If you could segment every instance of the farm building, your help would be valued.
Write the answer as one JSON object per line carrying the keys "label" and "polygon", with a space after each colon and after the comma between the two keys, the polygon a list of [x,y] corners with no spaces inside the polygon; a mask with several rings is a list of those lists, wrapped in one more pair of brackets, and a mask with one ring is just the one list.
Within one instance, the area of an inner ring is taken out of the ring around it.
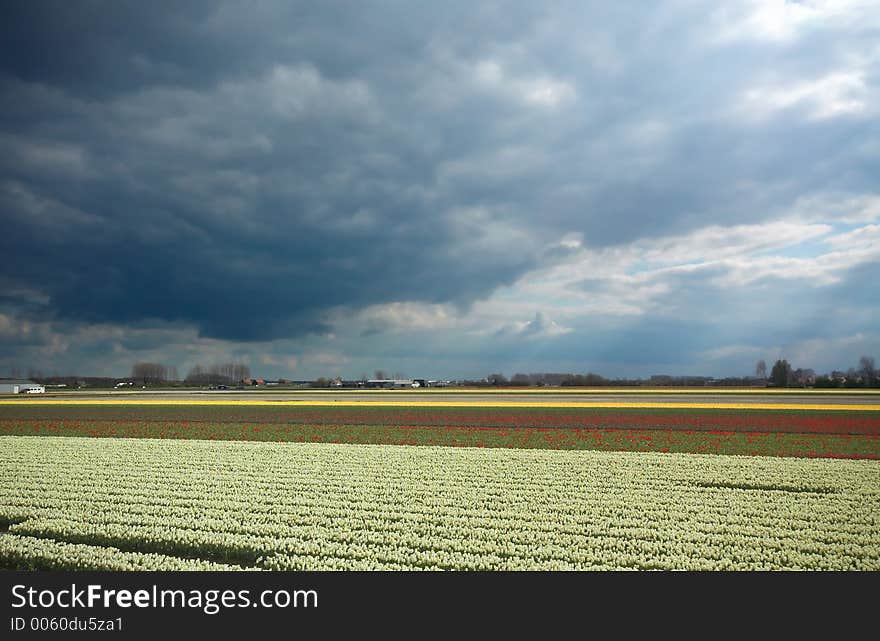
{"label": "farm building", "polygon": [[29,380],[17,379],[0,379],[0,394],[11,394],[24,393],[28,390],[34,390],[38,393],[44,393],[46,388],[42,385]]}

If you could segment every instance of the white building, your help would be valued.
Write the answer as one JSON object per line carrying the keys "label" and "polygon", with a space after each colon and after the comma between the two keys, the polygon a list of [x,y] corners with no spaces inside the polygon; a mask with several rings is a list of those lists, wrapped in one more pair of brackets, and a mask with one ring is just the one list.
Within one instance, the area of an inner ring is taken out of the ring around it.
{"label": "white building", "polygon": [[29,390],[35,390],[31,393],[44,393],[46,388],[42,385],[29,380],[17,379],[0,379],[0,394],[12,394],[25,393]]}
{"label": "white building", "polygon": [[418,387],[421,385],[412,379],[370,379],[366,381],[366,387],[371,388],[397,389]]}

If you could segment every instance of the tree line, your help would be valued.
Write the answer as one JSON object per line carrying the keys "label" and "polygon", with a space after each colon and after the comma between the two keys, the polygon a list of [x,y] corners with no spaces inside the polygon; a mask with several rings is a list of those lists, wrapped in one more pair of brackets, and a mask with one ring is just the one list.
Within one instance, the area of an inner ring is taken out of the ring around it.
{"label": "tree line", "polygon": [[[243,363],[228,362],[208,365],[197,364],[190,369],[184,380],[185,384],[199,386],[203,385],[234,384],[251,377],[250,367]],[[144,385],[153,385],[164,384],[178,381],[177,367],[169,367],[161,363],[139,362],[133,365],[131,373],[131,380]]]}
{"label": "tree line", "polygon": [[[482,379],[454,381],[458,385],[484,387],[550,386],[571,387],[630,386],[762,386],[784,388],[796,387],[831,388],[880,388],[880,375],[873,356],[862,355],[857,365],[845,371],[836,370],[819,376],[811,368],[795,368],[785,359],[776,360],[769,372],[765,360],[757,361],[753,376],[719,378],[700,376],[653,376],[648,379],[609,378],[590,372],[584,374],[562,373],[517,373],[509,378],[502,373],[492,373]],[[236,384],[251,378],[251,368],[245,363],[226,362],[207,365],[197,364],[190,369],[182,384],[196,386],[227,384]],[[176,367],[154,362],[139,362],[132,365],[131,380],[138,385],[181,385]],[[28,371],[28,378],[47,384],[51,382],[69,385],[112,386],[114,379],[102,377],[50,376],[42,376],[42,372]],[[341,381],[340,377],[328,378],[321,377],[311,384],[317,387],[329,387],[335,381]],[[392,378],[386,370],[375,370],[374,378],[381,379]],[[12,378],[20,377],[19,368],[11,368]],[[393,378],[405,378],[402,373],[394,372]],[[368,375],[362,374],[359,380],[366,380]]]}
{"label": "tree line", "polygon": [[184,383],[191,385],[208,385],[231,384],[238,383],[251,378],[251,371],[249,366],[243,363],[223,363],[221,364],[214,364],[206,367],[200,364],[196,364],[193,368],[190,369]]}
{"label": "tree line", "polygon": [[765,378],[769,386],[784,388],[795,387],[834,388],[880,388],[880,372],[876,369],[874,356],[862,355],[859,360],[858,366],[849,368],[846,372],[836,370],[823,375],[818,375],[811,369],[793,369],[787,360],[783,359],[777,360],[774,364],[769,377],[766,376],[766,364],[763,360],[756,363],[756,377]]}
{"label": "tree line", "polygon": [[511,387],[524,386],[596,387],[605,386],[745,386],[839,388],[880,388],[880,373],[875,366],[875,359],[870,356],[862,356],[857,367],[852,367],[845,372],[836,370],[820,376],[811,368],[795,368],[785,359],[776,360],[768,376],[766,361],[762,360],[757,362],[754,376],[720,378],[701,376],[653,376],[648,379],[607,378],[595,373],[580,374],[564,373],[518,373],[509,378],[502,373],[493,373],[480,380],[464,380],[461,384],[471,386]]}

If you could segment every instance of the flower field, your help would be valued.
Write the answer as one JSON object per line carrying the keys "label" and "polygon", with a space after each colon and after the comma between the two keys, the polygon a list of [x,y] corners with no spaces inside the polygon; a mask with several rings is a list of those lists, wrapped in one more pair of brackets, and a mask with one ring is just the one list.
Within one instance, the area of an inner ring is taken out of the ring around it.
{"label": "flower field", "polygon": [[180,568],[311,569],[880,569],[880,475],[875,461],[648,453],[281,443],[216,442],[191,440],[1,437],[0,442],[0,521],[9,531],[0,535],[0,565],[9,568],[175,569]]}
{"label": "flower field", "polygon": [[798,410],[718,407],[452,406],[130,403],[8,403],[0,406],[0,569],[237,570],[576,569],[880,569],[880,412],[870,409]]}
{"label": "flower field", "polygon": [[880,434],[880,411],[799,411],[720,409],[668,409],[661,406],[649,408],[558,408],[541,406],[524,408],[488,408],[463,405],[448,407],[412,407],[345,405],[322,406],[232,405],[158,405],[136,404],[97,405],[37,404],[0,405],[0,425],[16,420],[49,421],[67,420],[97,422],[104,421],[137,421],[179,423],[239,423],[331,425],[397,425],[535,428],[664,429],[794,432],[852,434]]}
{"label": "flower field", "polygon": [[308,424],[204,422],[88,421],[7,421],[2,424],[3,435],[24,435],[218,440],[403,445],[428,445],[506,448],[704,453],[750,455],[880,459],[880,436],[827,433],[760,432],[678,429],[668,429],[507,428],[455,426]]}
{"label": "flower field", "polygon": [[880,411],[793,412],[757,410],[689,410],[660,408],[619,410],[612,409],[431,407],[419,408],[339,406],[323,407],[132,405],[10,406],[0,407],[0,434],[141,438],[463,446],[499,448],[609,450],[812,457],[880,459]]}

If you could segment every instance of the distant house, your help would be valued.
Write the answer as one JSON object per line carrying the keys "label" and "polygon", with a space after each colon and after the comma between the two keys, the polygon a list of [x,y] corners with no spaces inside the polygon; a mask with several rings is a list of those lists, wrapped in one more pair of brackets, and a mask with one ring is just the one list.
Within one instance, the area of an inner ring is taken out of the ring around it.
{"label": "distant house", "polygon": [[0,394],[37,393],[44,393],[46,388],[42,385],[30,380],[18,379],[0,379]]}
{"label": "distant house", "polygon": [[381,389],[396,389],[420,387],[420,383],[411,379],[371,379],[366,381],[365,387]]}

